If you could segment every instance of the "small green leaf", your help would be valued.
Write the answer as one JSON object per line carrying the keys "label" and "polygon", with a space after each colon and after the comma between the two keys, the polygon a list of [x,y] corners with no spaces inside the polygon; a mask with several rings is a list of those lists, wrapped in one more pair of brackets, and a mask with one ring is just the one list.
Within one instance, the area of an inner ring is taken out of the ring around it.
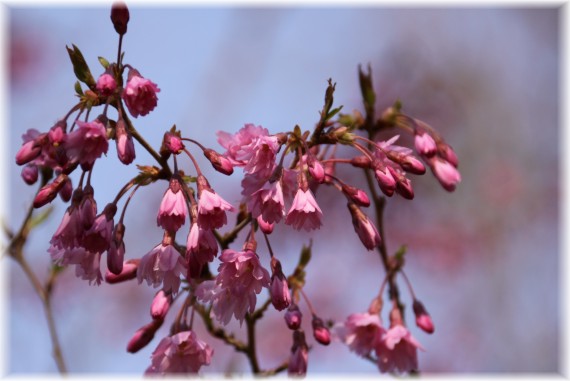
{"label": "small green leaf", "polygon": [[77,79],[86,84],[91,88],[95,88],[96,83],[82,54],[80,50],[76,46],[72,44],[73,50],[66,46],[69,56],[73,66],[75,75],[76,75]]}
{"label": "small green leaf", "polygon": [[407,250],[407,246],[406,245],[402,245],[396,252],[394,255],[395,259],[399,262],[403,261],[404,257],[405,254]]}
{"label": "small green leaf", "polygon": [[28,229],[30,230],[34,228],[44,222],[49,216],[53,210],[53,207],[50,207],[35,216],[31,219],[29,220],[28,225]]}
{"label": "small green leaf", "polygon": [[106,69],[109,67],[110,63],[103,57],[98,57],[98,59],[101,65]]}
{"label": "small green leaf", "polygon": [[299,265],[300,267],[305,268],[309,262],[311,258],[312,252],[312,240],[311,240],[308,246],[303,245],[300,256]]}
{"label": "small green leaf", "polygon": [[376,99],[376,95],[374,91],[372,81],[372,77],[370,65],[368,65],[368,74],[365,74],[359,65],[359,80],[363,99],[365,108],[368,116],[373,114]]}
{"label": "small green leaf", "polygon": [[329,112],[326,116],[326,120],[330,120],[335,115],[343,108],[342,104],[341,106],[334,109]]}
{"label": "small green leaf", "polygon": [[79,81],[76,81],[75,85],[74,87],[76,92],[80,97],[84,95],[83,91],[81,87],[81,85]]}

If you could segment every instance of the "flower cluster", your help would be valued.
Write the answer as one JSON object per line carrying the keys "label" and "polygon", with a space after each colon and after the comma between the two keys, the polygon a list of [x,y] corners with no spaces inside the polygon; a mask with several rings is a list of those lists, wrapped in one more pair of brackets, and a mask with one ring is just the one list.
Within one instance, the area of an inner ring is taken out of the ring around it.
{"label": "flower cluster", "polygon": [[[382,231],[382,209],[387,197],[398,195],[410,201],[415,197],[411,175],[425,175],[427,165],[445,190],[454,191],[461,180],[456,154],[437,132],[425,123],[402,113],[399,107],[389,107],[378,119],[373,112],[371,77],[359,72],[367,116],[340,113],[341,107],[332,109],[335,86],[329,81],[320,118],[313,131],[302,131],[298,125],[289,131],[272,134],[264,127],[247,123],[235,133],[217,132],[218,142],[225,151],[221,152],[206,147],[175,126],[165,131],[157,151],[142,136],[130,119],[146,116],[157,107],[159,87],[132,66],[123,62],[122,40],[127,31],[129,12],[123,3],[112,7],[111,19],[120,41],[117,63],[100,58],[104,71],[95,81],[79,49],[67,48],[77,79],[76,91],[80,101],[46,132],[27,130],[15,159],[27,184],[37,183],[41,172],[41,187],[34,198],[34,207],[39,208],[53,201],[58,195],[68,205],[60,224],[50,241],[49,254],[59,266],[74,266],[77,277],[98,285],[102,282],[101,259],[107,253],[105,281],[110,284],[134,280],[157,289],[150,307],[150,321],[136,331],[127,345],[127,351],[134,353],[150,343],[177,299],[182,300],[167,337],[162,338],[152,355],[147,374],[194,373],[212,362],[213,350],[193,332],[194,317],[200,315],[208,332],[249,356],[251,364],[257,364],[252,327],[271,306],[283,316],[286,328],[291,330],[292,346],[288,361],[279,371],[287,369],[290,375],[305,375],[309,362],[309,347],[302,322],[304,308],[309,312],[312,336],[318,344],[329,346],[334,321],[321,318],[305,293],[306,269],[312,255],[311,246],[302,248],[298,263],[288,277],[270,244],[278,224],[285,223],[283,228],[309,232],[325,227],[324,212],[317,200],[321,187],[329,187],[339,191],[351,217],[352,227],[366,250],[378,250],[386,272],[386,279],[367,313],[351,314],[344,324],[337,324],[334,333],[359,356],[375,359],[381,372],[412,372],[418,369],[417,349],[423,349],[406,327],[397,290],[396,275],[403,272],[405,249],[389,256]],[[134,255],[125,248],[125,217],[129,203],[139,188],[161,184],[162,198],[150,201],[157,207],[156,224],[162,233],[144,256]],[[96,163],[107,155],[112,139],[116,143],[118,160],[125,166],[136,160],[135,148],[146,150],[158,165],[138,165],[138,173],[121,187],[113,200],[98,210],[92,176]],[[214,190],[215,181],[200,166],[193,150],[199,149],[214,170],[228,176],[237,168],[242,168],[241,203],[233,205]],[[336,172],[336,164],[366,173],[370,188],[368,192],[353,185]],[[416,299],[406,278],[414,299],[413,308],[418,326],[429,334],[434,331],[433,323],[423,304]],[[387,131],[389,126],[414,137],[414,149],[395,144],[401,135],[381,139],[379,132]],[[380,316],[383,289],[387,283],[392,305],[389,328],[384,328]],[[244,343],[225,330],[234,318],[242,326],[247,321],[248,342]],[[248,232],[240,251],[230,248],[243,229]],[[268,256],[258,249],[256,237],[265,239]],[[376,206],[376,220],[370,219],[362,209]],[[190,158],[192,166],[182,168],[179,155]],[[99,106],[104,109],[95,119],[90,118],[91,111]],[[338,146],[351,148],[342,151],[347,157],[338,157]],[[227,222],[236,211],[235,226]],[[265,302],[258,303],[265,290]],[[262,265],[268,261],[270,272]],[[73,123],[67,122],[76,113]]]}

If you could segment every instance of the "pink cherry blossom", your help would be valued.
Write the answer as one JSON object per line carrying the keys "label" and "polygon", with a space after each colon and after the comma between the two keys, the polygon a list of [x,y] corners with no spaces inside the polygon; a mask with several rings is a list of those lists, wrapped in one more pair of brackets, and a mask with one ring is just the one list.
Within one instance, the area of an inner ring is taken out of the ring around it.
{"label": "pink cherry blossom", "polygon": [[185,265],[182,257],[178,251],[171,245],[164,245],[161,243],[154,248],[142,258],[137,271],[137,277],[139,284],[145,279],[148,285],[152,285],[155,288],[163,284],[163,291],[168,292],[177,293],[180,285],[180,275],[185,274]]}
{"label": "pink cherry blossom", "polygon": [[193,223],[187,239],[186,252],[188,262],[189,276],[193,278],[198,277],[203,266],[213,260],[217,254],[218,250],[218,244],[212,231],[208,229],[206,230],[201,228],[197,223]]}
{"label": "pink cherry blossom", "polygon": [[132,69],[129,72],[127,85],[126,86],[122,93],[122,97],[131,115],[136,118],[139,116],[144,116],[151,112],[157,105],[158,99],[156,93],[161,92],[157,85],[148,79],[142,77],[137,70]]}
{"label": "pink cherry blossom", "polygon": [[100,269],[101,253],[89,251],[82,248],[74,250],[69,261],[70,264],[75,264],[75,270],[76,276],[84,280],[88,280],[90,285],[94,283],[99,286],[103,278]]}
{"label": "pink cherry blossom", "polygon": [[315,199],[312,193],[309,189],[305,191],[298,189],[292,205],[287,215],[285,222],[287,224],[298,230],[304,229],[307,231],[320,228],[321,224],[322,212]]}
{"label": "pink cherry blossom", "polygon": [[248,201],[248,208],[252,214],[253,219],[261,216],[268,223],[277,223],[282,219],[285,213],[283,192],[280,180],[270,183],[268,183],[262,188],[252,194]]}
{"label": "pink cherry blossom", "polygon": [[197,222],[202,229],[216,229],[221,227],[228,222],[227,221],[226,211],[233,211],[234,207],[222,198],[212,190],[204,189],[199,196],[198,209],[198,215]]}
{"label": "pink cherry blossom", "polygon": [[424,350],[421,345],[411,334],[406,327],[400,324],[396,324],[387,331],[383,336],[380,342],[375,348],[378,361],[378,366],[381,372],[397,372],[404,373],[416,370],[418,369],[417,352],[418,348]]}
{"label": "pink cherry blossom", "polygon": [[256,126],[253,124],[247,124],[233,135],[223,131],[218,131],[216,134],[218,137],[219,144],[226,149],[226,157],[231,161],[233,165],[240,166],[244,166],[253,154],[255,145],[259,137],[265,137],[269,135],[268,130],[260,126]]}
{"label": "pink cherry blossom", "polygon": [[177,178],[171,178],[169,186],[162,199],[157,217],[157,225],[162,227],[162,228],[171,232],[176,232],[185,222],[188,211],[184,193],[181,188],[181,184]]}
{"label": "pink cherry blossom", "polygon": [[117,87],[117,84],[113,76],[107,73],[103,73],[98,79],[96,84],[96,88],[99,93],[104,96],[109,96],[113,94]]}
{"label": "pink cherry blossom", "polygon": [[76,121],[79,128],[67,135],[67,140],[66,144],[67,154],[70,160],[90,167],[102,154],[106,154],[108,149],[108,144],[107,135],[105,127],[98,119],[91,122],[86,122]]}
{"label": "pink cherry blossom", "polygon": [[152,364],[146,371],[147,374],[161,374],[163,375],[175,373],[197,373],[202,366],[210,364],[213,353],[213,349],[205,342],[197,338],[197,335],[192,331],[183,331],[162,340],[151,355]]}
{"label": "pink cherry blossom", "polygon": [[85,232],[82,241],[82,246],[87,250],[91,252],[102,253],[109,249],[113,235],[112,235],[114,224],[113,218],[116,212],[117,208],[115,204],[111,203],[106,206],[104,210],[100,215],[96,217],[90,229]]}
{"label": "pink cherry blossom", "polygon": [[335,334],[353,351],[360,356],[365,357],[380,344],[380,340],[386,331],[382,326],[382,322],[377,314],[363,313],[356,313],[350,315],[342,325],[336,326]]}

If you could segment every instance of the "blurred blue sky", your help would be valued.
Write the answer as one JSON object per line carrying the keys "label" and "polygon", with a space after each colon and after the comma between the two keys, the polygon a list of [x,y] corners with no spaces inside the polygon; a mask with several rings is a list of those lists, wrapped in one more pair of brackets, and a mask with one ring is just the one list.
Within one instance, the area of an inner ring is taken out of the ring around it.
{"label": "blurred blue sky", "polygon": [[[357,65],[371,63],[380,109],[401,98],[406,112],[433,125],[458,152],[463,179],[457,191],[447,195],[430,175],[414,180],[415,201],[389,200],[387,238],[390,251],[408,243],[407,273],[435,321],[436,333],[429,337],[412,326],[411,330],[428,351],[419,355],[420,368],[428,372],[556,372],[560,365],[560,186],[559,115],[560,9],[535,6],[474,8],[369,6],[343,6],[133,6],[124,45],[126,61],[160,86],[158,107],[149,116],[135,120],[137,129],[157,146],[165,130],[175,124],[188,135],[216,149],[215,130],[237,131],[245,123],[261,124],[273,133],[290,129],[296,124],[310,130],[317,119],[328,77],[337,83],[335,101],[349,110],[361,109]],[[24,6],[8,6],[10,56],[8,98],[8,197],[9,226],[18,226],[35,190],[22,182],[13,158],[27,128],[46,130],[74,104],[74,76],[64,47],[73,43],[82,51],[96,78],[102,71],[96,56],[115,60],[117,39],[106,7]],[[74,277],[71,270],[62,277],[54,301],[64,354],[72,373],[141,373],[148,366],[150,353],[168,329],[166,323],[152,343],[134,356],[124,350],[132,333],[146,322],[153,293],[145,284],[92,287]],[[316,236],[307,289],[324,315],[337,320],[366,309],[383,276],[377,256],[362,249],[347,220],[346,207],[336,208],[334,192],[321,193],[327,224]],[[18,267],[10,262],[7,357],[8,373],[55,373],[49,338],[40,304]],[[159,241],[162,235],[153,222],[164,187],[157,184],[141,191],[130,207],[138,213],[127,218],[127,258],[141,257]],[[376,372],[376,368],[337,343],[328,348],[316,347],[310,356],[309,372]],[[96,166],[93,181],[100,209],[136,171],[119,164],[113,144],[106,160]],[[49,263],[47,245],[66,207],[58,200],[51,220],[32,234],[27,253],[39,275],[45,276]],[[299,246],[309,238],[282,227],[275,238],[286,272],[292,270]],[[198,331],[217,348],[211,370],[248,370],[244,360]],[[267,366],[279,363],[290,347],[290,337],[263,335],[262,344],[272,349],[261,355]],[[210,181],[217,192],[235,204],[239,202],[239,171],[229,179],[214,175]],[[138,148],[136,164],[151,164],[151,159]],[[276,312],[261,332],[271,332],[271,322],[282,324]],[[329,236],[344,237],[340,242],[327,242]]]}

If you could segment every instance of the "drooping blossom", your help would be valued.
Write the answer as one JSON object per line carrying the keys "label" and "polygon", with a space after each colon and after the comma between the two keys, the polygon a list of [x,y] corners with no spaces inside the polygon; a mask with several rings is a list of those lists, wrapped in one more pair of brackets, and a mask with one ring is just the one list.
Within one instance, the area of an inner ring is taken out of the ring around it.
{"label": "drooping blossom", "polygon": [[264,233],[268,235],[272,233],[274,229],[275,223],[269,223],[263,219],[263,217],[261,215],[257,217],[257,222],[260,230]]}
{"label": "drooping blossom", "polygon": [[94,283],[99,286],[103,278],[100,269],[101,253],[87,250],[81,247],[73,250],[69,259],[69,264],[75,264],[75,272],[76,276],[84,280],[88,280],[90,285]]}
{"label": "drooping blossom", "polygon": [[252,194],[250,198],[248,198],[248,208],[251,213],[253,218],[256,218],[260,216],[268,223],[277,223],[282,219],[285,214],[283,192],[281,184],[279,180],[272,183],[268,182],[265,186]]}
{"label": "drooping blossom", "polygon": [[184,224],[188,211],[184,194],[179,179],[173,176],[170,181],[169,186],[162,199],[157,217],[157,225],[162,227],[162,228],[171,232],[176,232]]}
{"label": "drooping blossom", "polygon": [[186,249],[186,254],[188,262],[189,277],[195,278],[199,276],[202,268],[206,263],[213,261],[218,251],[218,244],[211,229],[202,229],[197,223],[193,223],[190,230],[187,240]]}
{"label": "drooping blossom", "polygon": [[228,324],[232,315],[242,323],[246,313],[253,313],[255,309],[256,295],[260,293],[263,287],[269,287],[270,279],[268,271],[262,267],[256,254],[250,250],[238,252],[227,248],[220,256],[221,263],[218,269],[218,274],[215,281],[201,283],[196,293],[197,297],[206,302],[213,302],[213,310],[217,320],[223,324]]}
{"label": "drooping blossom", "polygon": [[134,69],[129,70],[129,71],[127,84],[122,93],[122,97],[131,115],[136,118],[139,116],[144,116],[150,113],[157,105],[158,98],[156,94],[161,91],[160,90],[157,85],[148,79],[142,77],[138,71]]}
{"label": "drooping blossom", "polygon": [[161,374],[163,375],[175,373],[197,373],[202,366],[210,364],[213,353],[213,349],[206,343],[198,338],[196,334],[192,331],[183,331],[163,339],[151,355],[151,366],[146,370],[145,374]]}
{"label": "drooping blossom", "polygon": [[96,217],[92,225],[84,234],[82,242],[82,246],[87,250],[93,252],[100,253],[100,254],[108,250],[113,236],[112,234],[114,226],[113,218],[116,212],[117,208],[114,203],[109,203],[101,214]]}
{"label": "drooping blossom", "polygon": [[299,188],[294,199],[285,221],[286,224],[290,225],[297,230],[303,229],[307,231],[320,228],[321,224],[322,212],[313,195],[310,189],[304,191],[300,188]]}
{"label": "drooping blossom", "polygon": [[362,313],[355,313],[348,316],[345,322],[340,325],[336,326],[335,332],[341,341],[348,345],[350,350],[363,357],[367,356],[379,345],[382,338],[386,331],[382,326],[382,323],[378,314]]}
{"label": "drooping blossom", "polygon": [[67,140],[66,144],[67,154],[70,160],[81,164],[90,168],[96,160],[108,151],[108,142],[106,130],[104,125],[99,119],[89,122],[76,121],[78,128],[67,135]]}
{"label": "drooping blossom", "polygon": [[416,325],[425,332],[431,335],[435,330],[433,322],[430,316],[424,306],[419,300],[415,299],[413,303],[413,309],[416,319]]}
{"label": "drooping blossom", "polygon": [[180,276],[186,273],[185,265],[183,258],[173,245],[169,244],[160,243],[148,253],[142,257],[137,270],[137,277],[139,284],[145,279],[148,285],[151,285],[156,288],[162,284],[165,292],[177,293],[181,282]]}
{"label": "drooping blossom", "polygon": [[113,94],[117,88],[117,84],[113,76],[107,73],[103,73],[98,79],[96,84],[96,88],[99,93],[104,96],[109,96]]}
{"label": "drooping blossom", "polygon": [[221,227],[227,223],[226,211],[233,211],[234,207],[230,203],[226,201],[211,189],[204,189],[199,196],[198,207],[198,213],[197,222],[202,229],[216,229]]}
{"label": "drooping blossom", "polygon": [[417,349],[424,349],[421,345],[411,334],[406,327],[400,324],[395,324],[383,335],[382,339],[375,349],[380,371],[384,373],[389,372],[407,373],[418,369]]}
{"label": "drooping blossom", "polygon": [[108,271],[116,275],[120,275],[123,271],[124,263],[125,247],[124,240],[125,226],[120,220],[119,223],[115,226],[109,248],[107,254],[107,265]]}

